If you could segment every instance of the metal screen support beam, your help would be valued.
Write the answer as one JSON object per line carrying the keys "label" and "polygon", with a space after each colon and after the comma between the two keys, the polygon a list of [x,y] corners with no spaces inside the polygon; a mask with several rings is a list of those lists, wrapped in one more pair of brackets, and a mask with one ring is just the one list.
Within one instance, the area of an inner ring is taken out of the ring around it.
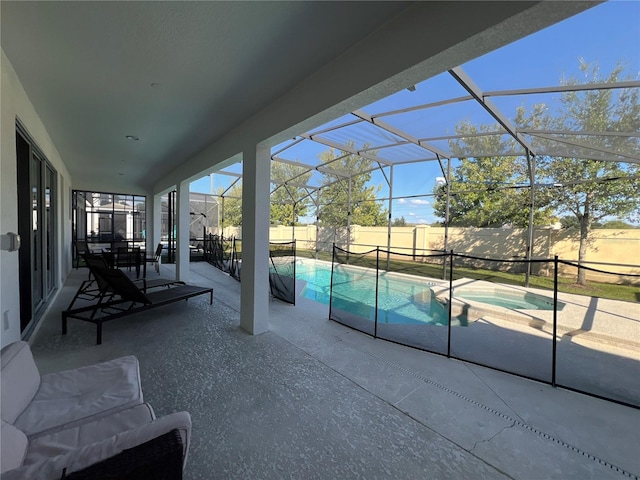
{"label": "metal screen support beam", "polygon": [[296,202],[293,203],[292,216],[292,224],[291,222],[292,228],[292,241],[295,241],[295,222],[296,214],[295,216],[297,202],[296,204]]}
{"label": "metal screen support beam", "polygon": [[316,192],[316,200],[315,204],[316,208],[316,229],[315,250],[315,258],[317,261],[318,257],[318,249],[319,227],[319,216],[320,194],[320,188],[318,188]]}
{"label": "metal screen support beam", "polygon": [[295,220],[296,216],[295,215],[297,202],[296,200],[289,189],[289,188],[286,181],[281,185],[283,186],[293,202],[292,215],[291,221],[292,231],[292,240],[295,240]]}
{"label": "metal screen support beam", "polygon": [[[387,164],[391,164],[387,161],[374,156],[368,155],[364,150],[358,150],[331,140],[324,138],[320,136],[317,133],[313,135],[304,134],[303,136],[309,140],[318,143],[334,148],[347,153],[348,154],[356,155],[374,162],[378,162]],[[322,167],[316,167],[316,169],[320,169]],[[338,160],[334,159],[333,161]]]}
{"label": "metal screen support beam", "polygon": [[425,142],[421,142],[416,138],[405,132],[379,119],[372,116],[361,110],[355,110],[352,114],[382,129],[407,141],[433,153],[444,157],[448,157],[447,153],[435,146]]}
{"label": "metal screen support beam", "polygon": [[221,195],[221,223],[220,221],[221,226],[220,235],[221,239],[224,238],[224,202],[225,198],[224,195]]}
{"label": "metal screen support beam", "polygon": [[466,89],[487,112],[505,129],[507,133],[513,137],[525,150],[534,155],[535,152],[525,139],[521,135],[517,133],[516,129],[511,123],[506,116],[503,115],[497,107],[491,100],[487,99],[482,91],[459,66],[449,70],[450,75],[458,81],[462,87]]}
{"label": "metal screen support beam", "polygon": [[535,158],[528,149],[527,152],[527,161],[530,184],[530,204],[527,247],[526,256],[526,264],[525,287],[529,287],[529,284],[531,272],[531,262],[533,247],[534,232],[535,186]]}
{"label": "metal screen support beam", "polygon": [[348,201],[347,208],[348,206],[347,217],[347,251],[350,252],[351,236],[351,211],[352,207],[351,203],[352,185],[352,178],[353,177],[349,176],[348,189]]}
{"label": "metal screen support beam", "polygon": [[[447,162],[447,171],[445,179],[446,183],[446,192],[445,215],[445,221],[444,244],[443,249],[446,254],[448,247],[448,239],[450,219],[450,197],[451,189],[451,169],[452,159],[448,157]],[[446,279],[447,256],[443,257],[443,279]]]}
{"label": "metal screen support beam", "polygon": [[390,177],[388,181],[389,183],[389,205],[388,228],[387,253],[387,263],[386,267],[388,272],[390,265],[390,250],[391,246],[392,226],[392,210],[393,188],[393,164],[390,167]]}

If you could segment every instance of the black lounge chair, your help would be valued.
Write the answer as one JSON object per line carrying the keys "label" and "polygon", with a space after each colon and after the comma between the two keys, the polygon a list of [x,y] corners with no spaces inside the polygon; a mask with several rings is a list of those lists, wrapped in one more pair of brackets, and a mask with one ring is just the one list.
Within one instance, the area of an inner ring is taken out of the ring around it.
{"label": "black lounge chair", "polygon": [[100,290],[97,303],[91,305],[62,312],[62,334],[67,334],[67,318],[73,318],[93,323],[97,325],[97,332],[96,341],[99,346],[102,342],[102,324],[108,321],[166,305],[207,293],[210,295],[210,305],[213,300],[213,289],[199,286],[181,285],[146,293],[141,289],[121,270],[94,267],[93,272]]}
{"label": "black lounge chair", "polygon": [[[104,285],[101,287],[93,271],[94,268],[110,268],[108,261],[103,255],[93,254],[84,254],[82,257],[90,272],[89,279],[82,282],[75,295],[66,309],[71,310],[77,300],[93,301],[98,299],[104,294],[105,288],[108,292],[108,286]],[[143,278],[134,280],[133,283],[145,292],[151,289],[161,287],[168,287],[178,285],[184,285],[186,282],[161,278],[150,280]]]}

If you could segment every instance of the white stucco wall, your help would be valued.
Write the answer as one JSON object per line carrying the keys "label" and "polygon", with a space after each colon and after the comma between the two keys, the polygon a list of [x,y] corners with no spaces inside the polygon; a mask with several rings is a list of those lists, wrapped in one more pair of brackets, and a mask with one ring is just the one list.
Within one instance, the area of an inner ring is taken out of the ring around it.
{"label": "white stucco wall", "polygon": [[[16,132],[16,117],[20,120],[47,159],[56,171],[57,194],[56,199],[56,217],[57,221],[56,238],[57,260],[56,270],[57,285],[61,285],[71,267],[70,251],[71,237],[70,214],[69,216],[71,177],[46,129],[25,92],[19,79],[3,50],[0,61],[1,82],[0,93],[0,234],[18,231],[17,203]],[[18,252],[0,251],[0,346],[20,339],[19,287],[18,274]],[[5,325],[5,315],[8,320],[8,329],[4,329]]]}

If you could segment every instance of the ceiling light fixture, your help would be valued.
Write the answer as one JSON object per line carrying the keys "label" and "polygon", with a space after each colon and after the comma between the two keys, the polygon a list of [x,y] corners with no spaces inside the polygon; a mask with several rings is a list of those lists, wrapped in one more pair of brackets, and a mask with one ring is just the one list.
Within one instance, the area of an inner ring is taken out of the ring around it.
{"label": "ceiling light fixture", "polygon": [[126,135],[125,138],[132,141],[138,141],[140,140],[139,137],[131,135]]}

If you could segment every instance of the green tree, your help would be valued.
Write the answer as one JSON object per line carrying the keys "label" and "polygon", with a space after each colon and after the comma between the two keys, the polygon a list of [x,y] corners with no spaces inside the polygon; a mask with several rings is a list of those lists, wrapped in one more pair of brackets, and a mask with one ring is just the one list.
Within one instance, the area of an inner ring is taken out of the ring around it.
{"label": "green tree", "polygon": [[[294,199],[296,203],[295,222],[297,223],[299,217],[307,214],[310,202],[309,198],[304,198],[307,194],[306,189],[289,185],[285,189],[282,185],[271,194],[270,216],[272,223],[290,225],[293,217]],[[224,226],[242,226],[242,184],[238,183],[227,191],[224,195]],[[277,182],[284,182],[292,179],[298,184],[307,184],[312,172],[307,172],[301,167],[280,162],[272,162],[271,171],[271,179]],[[221,186],[217,192],[218,197],[222,195],[225,189]],[[222,203],[222,199],[218,200]]]}
{"label": "green tree", "polygon": [[613,220],[607,221],[602,223],[598,228],[607,229],[638,229],[639,227],[620,220]]}
{"label": "green tree", "polygon": [[[450,189],[449,218],[450,225],[457,226],[490,227],[500,227],[507,224],[525,228],[529,221],[530,194],[528,188],[522,188],[529,184],[528,170],[526,158],[514,156],[514,142],[499,135],[489,135],[489,133],[499,131],[501,127],[497,124],[475,126],[467,119],[455,126],[457,134],[466,136],[464,140],[451,140],[450,146],[454,155],[461,159],[453,173]],[[544,198],[537,198],[533,224],[548,224],[551,217],[551,211],[545,204]],[[435,189],[434,213],[441,218],[445,218],[446,208],[446,187],[440,186]],[[480,156],[484,153],[492,156]]]}
{"label": "green tree", "polygon": [[401,217],[393,219],[392,226],[397,227],[403,227],[407,226],[407,223],[404,217],[404,216]]}
{"label": "green tree", "polygon": [[270,219],[271,223],[284,225],[299,224],[299,217],[307,215],[311,202],[306,189],[300,186],[308,183],[312,173],[303,167],[276,161],[271,161],[271,180],[273,185],[273,189],[271,194]]}
{"label": "green tree", "polygon": [[[595,147],[595,151],[623,152],[638,157],[640,149],[637,139],[624,136],[594,136],[580,139],[578,135],[573,135],[565,143],[566,137],[559,135],[558,140],[568,152],[562,157],[536,156],[536,182],[555,186],[535,189],[535,224],[546,224],[552,219],[552,214],[572,216],[576,221],[561,220],[564,226],[576,225],[579,230],[580,245],[578,255],[579,264],[585,260],[589,245],[589,234],[600,219],[613,216],[622,219],[638,220],[640,201],[639,165],[635,164],[586,158],[580,143],[586,147]],[[502,188],[526,183],[526,158],[500,155],[511,148],[510,141],[502,142],[498,136],[479,136],[452,143],[452,150],[462,160],[453,175],[452,191],[461,190],[450,199],[450,218],[453,225],[498,226],[507,222],[521,227],[527,224],[529,191],[525,188]],[[535,105],[529,113],[522,106],[518,109],[515,123],[518,129],[581,132],[637,132],[640,128],[640,107],[638,89],[598,89],[561,93],[559,107],[551,111],[545,104]],[[606,77],[600,76],[597,64],[592,65],[580,61],[583,79],[571,78],[564,84],[575,85],[583,83],[614,83],[622,80],[623,66],[619,65]],[[497,125],[476,127],[467,122],[463,122],[455,128],[459,134],[487,133],[496,129]],[[443,187],[436,187],[435,214],[444,219],[446,200]],[[534,149],[555,146],[558,142],[537,136]],[[578,284],[586,284],[586,270],[578,269]],[[496,152],[484,158],[476,152]]]}
{"label": "green tree", "polygon": [[[319,215],[321,224],[329,226],[346,226],[349,207],[351,207],[351,223],[364,226],[373,226],[386,225],[388,220],[388,211],[375,201],[376,195],[381,186],[367,185],[372,176],[371,169],[374,162],[367,158],[330,148],[319,155],[320,161],[326,164],[327,172],[324,173],[323,185],[320,192],[320,202]],[[374,156],[375,152],[369,151],[368,156]],[[353,147],[354,143],[349,141],[348,146]],[[349,204],[349,190],[351,194],[351,201]],[[335,170],[335,174],[328,171]]]}
{"label": "green tree", "polygon": [[223,222],[224,227],[233,226],[242,226],[242,187],[241,182],[230,188],[224,195],[224,199],[221,197],[225,189],[221,187],[218,190],[217,195],[221,198],[219,199],[221,206],[221,222]]}
{"label": "green tree", "polygon": [[[558,187],[546,190],[549,205],[561,214],[569,214],[576,219],[579,227],[579,245],[578,262],[584,262],[590,243],[590,233],[602,218],[614,216],[620,219],[637,219],[640,205],[640,183],[636,177],[640,172],[637,164],[609,161],[585,159],[579,147],[569,148],[568,155],[561,157],[542,157],[538,162],[538,169],[541,177]],[[560,107],[555,113],[539,108],[526,118],[520,111],[518,120],[519,126],[543,125],[558,131],[612,132],[637,132],[640,128],[640,107],[638,89],[601,89],[562,93],[560,99]],[[637,140],[619,136],[603,136],[581,140],[587,147],[614,152],[619,151],[638,156],[640,150]],[[623,80],[623,66],[619,63],[608,76],[602,78],[597,64],[590,64],[580,61],[580,70],[584,78],[570,78],[566,83],[571,86],[586,83],[615,83]],[[578,269],[578,284],[586,285],[586,270]]]}

